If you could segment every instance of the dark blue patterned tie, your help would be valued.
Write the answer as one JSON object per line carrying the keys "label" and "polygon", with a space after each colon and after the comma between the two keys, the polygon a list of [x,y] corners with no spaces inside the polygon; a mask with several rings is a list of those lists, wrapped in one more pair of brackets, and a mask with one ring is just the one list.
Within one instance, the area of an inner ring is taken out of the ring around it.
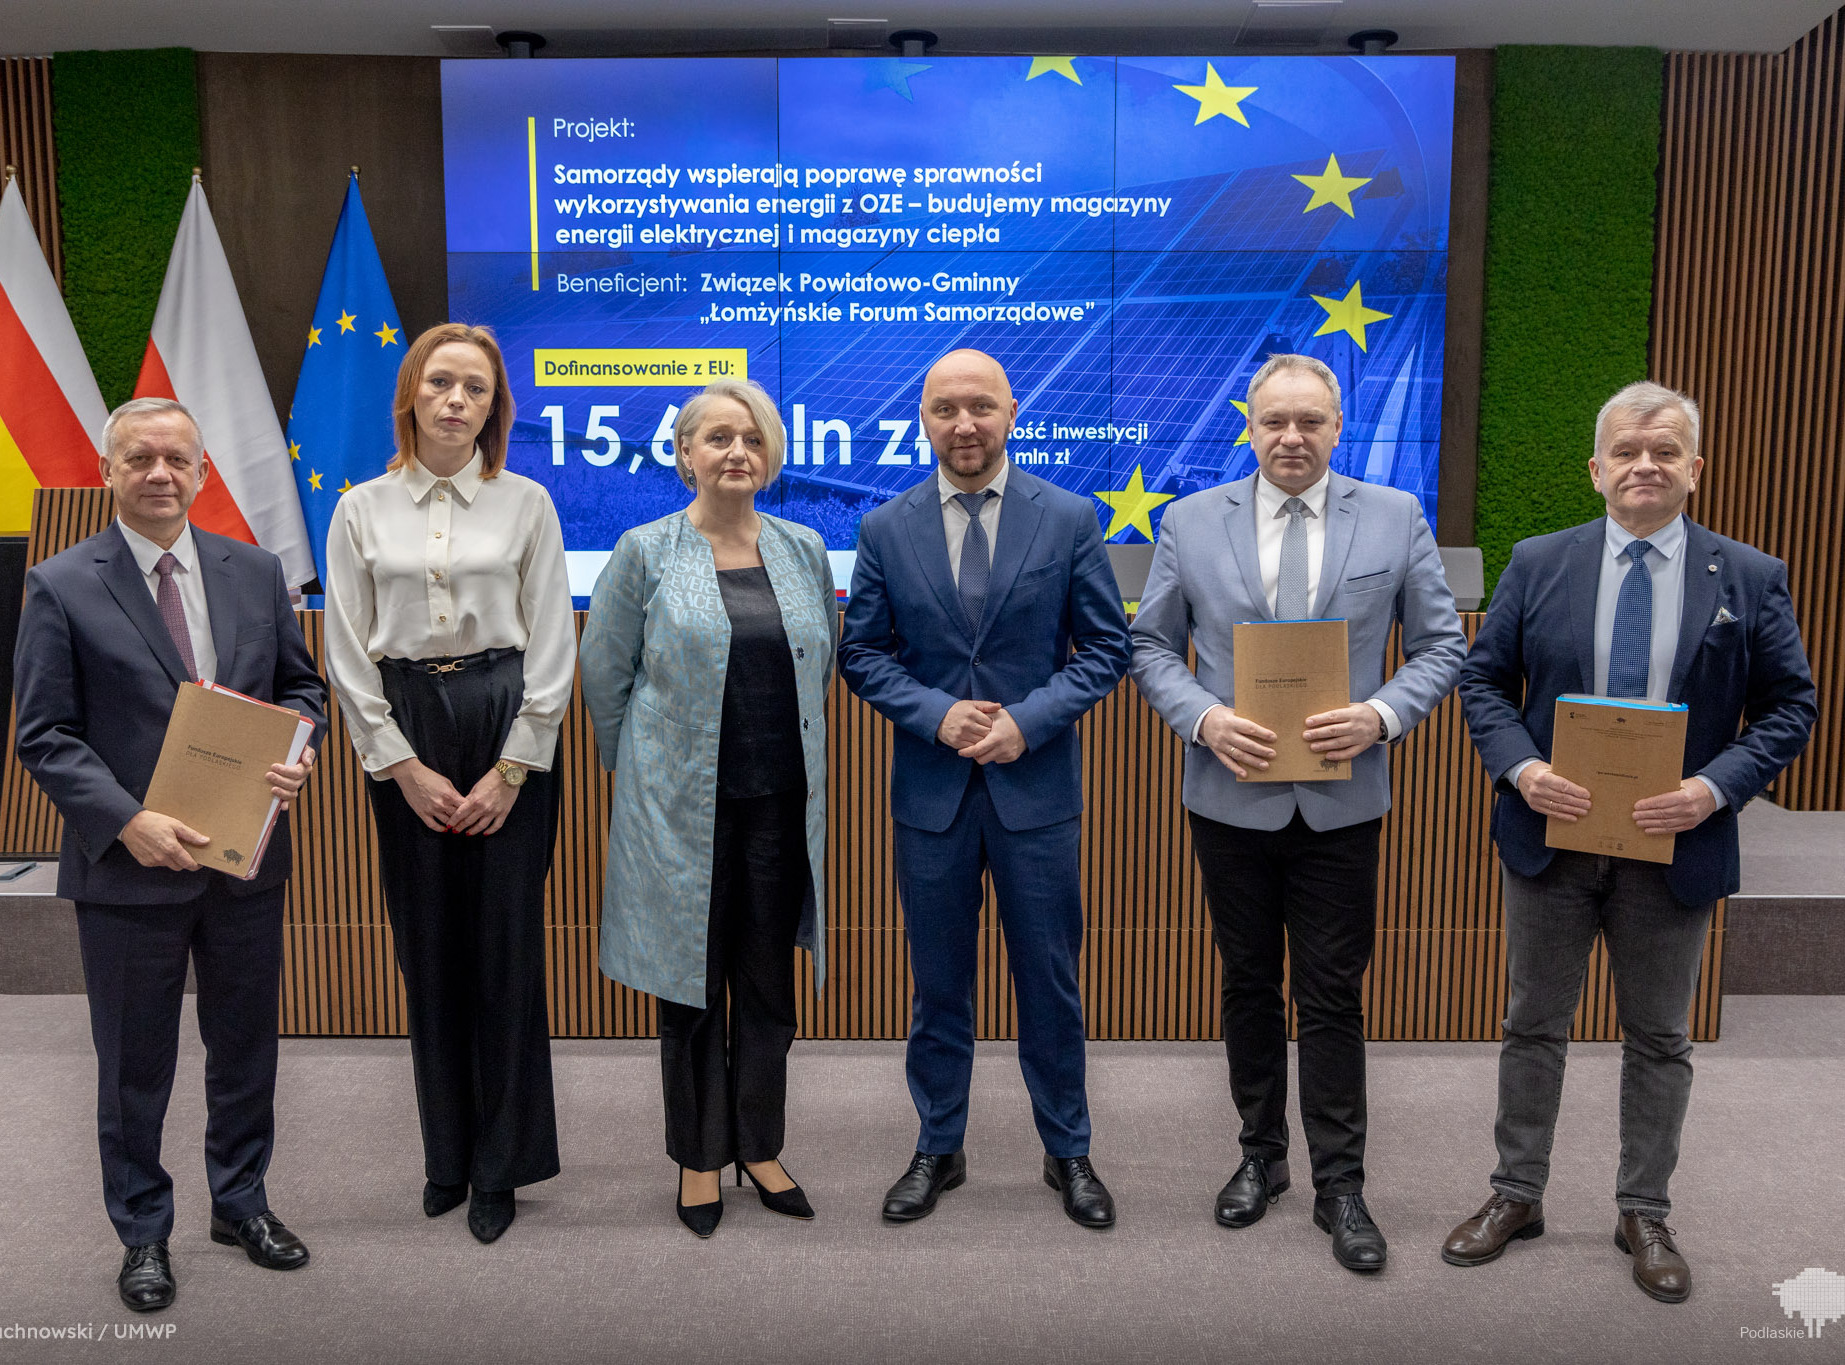
{"label": "dark blue patterned tie", "polygon": [[1622,582],[1617,599],[1609,659],[1607,694],[1612,697],[1645,698],[1648,694],[1652,642],[1653,584],[1644,556],[1652,548],[1646,540],[1634,540],[1622,552],[1632,559],[1632,565]]}
{"label": "dark blue patterned tie", "polygon": [[959,594],[970,628],[977,632],[981,622],[991,574],[991,563],[988,538],[980,518],[980,511],[986,500],[995,496],[991,489],[975,493],[962,492],[954,495],[968,516],[969,522],[962,546],[958,579]]}

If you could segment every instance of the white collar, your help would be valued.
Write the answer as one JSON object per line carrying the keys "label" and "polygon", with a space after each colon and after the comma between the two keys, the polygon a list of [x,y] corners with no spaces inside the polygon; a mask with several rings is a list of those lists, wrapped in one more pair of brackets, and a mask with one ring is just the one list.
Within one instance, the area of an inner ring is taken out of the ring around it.
{"label": "white collar", "polygon": [[[1673,559],[1684,543],[1686,536],[1684,515],[1681,514],[1646,538],[1648,545],[1667,559]],[[1605,542],[1610,555],[1618,560],[1625,554],[1628,546],[1637,538],[1610,515],[1606,520]]]}
{"label": "white collar", "polygon": [[118,518],[116,523],[131,551],[142,574],[147,577],[154,574],[156,566],[162,556],[171,552],[184,572],[191,573],[196,570],[197,560],[196,545],[188,521],[169,551],[132,529]]}
{"label": "white collar", "polygon": [[483,455],[477,445],[467,464],[455,474],[441,480],[412,458],[407,460],[402,468],[403,481],[414,503],[421,504],[438,482],[444,482],[455,491],[465,505],[471,504],[485,480],[482,475]]}
{"label": "white collar", "polygon": [[[1269,481],[1266,476],[1258,472],[1256,483],[1257,508],[1259,517],[1273,518],[1282,515],[1286,501],[1292,496]],[[1298,495],[1305,506],[1307,515],[1316,518],[1323,517],[1329,494],[1330,467],[1314,484]]]}
{"label": "white collar", "polygon": [[[1010,467],[1009,457],[1002,457],[993,476],[982,489],[971,490],[975,493],[989,491],[996,497],[1003,498]],[[965,491],[952,483],[939,464],[937,471],[938,495],[941,503],[945,505],[953,498]]]}

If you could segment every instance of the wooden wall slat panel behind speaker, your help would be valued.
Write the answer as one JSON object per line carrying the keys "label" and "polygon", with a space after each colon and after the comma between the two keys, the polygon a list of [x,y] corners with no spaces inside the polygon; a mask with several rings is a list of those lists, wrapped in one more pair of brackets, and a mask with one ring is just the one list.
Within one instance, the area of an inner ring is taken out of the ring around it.
{"label": "wooden wall slat panel behind speaker", "polygon": [[[1219,1035],[1220,970],[1179,796],[1184,748],[1129,683],[1122,683],[1081,725],[1085,792],[1081,873],[1089,924],[1081,972],[1088,1032],[1095,1039],[1214,1039]],[[1364,988],[1370,1036],[1389,1040],[1496,1039],[1504,1007],[1504,953],[1499,875],[1487,834],[1491,794],[1452,697],[1390,755],[1395,807],[1383,828],[1375,961]],[[322,760],[295,811],[296,866],[286,904],[282,1031],[310,1035],[391,1035],[405,1031],[404,997],[382,895],[364,775],[336,709]],[[819,994],[801,954],[797,1003],[803,1037],[900,1040],[910,1017],[908,963],[896,890],[887,792],[893,730],[838,684],[829,699],[828,984]],[[608,981],[597,971],[596,952],[611,780],[601,770],[584,708],[575,698],[561,736],[562,819],[547,891],[547,978],[553,1034],[562,1037],[643,1037],[655,1028],[653,999]],[[0,797],[0,845],[13,852],[51,853],[59,838],[57,816],[8,748]],[[111,514],[105,490],[41,490],[36,496],[31,563],[102,529]],[[984,1038],[1014,1038],[1018,1024],[991,888],[981,916],[976,1025]],[[1595,1040],[1617,1037],[1607,967],[1596,957],[1574,1035]],[[1719,1021],[1722,912],[1712,930],[1694,1013],[1697,1039],[1714,1038]],[[321,617],[304,611],[302,627],[316,659],[322,656]],[[1481,618],[1462,619],[1470,635]]]}
{"label": "wooden wall slat panel behind speaker", "polygon": [[62,283],[61,231],[56,186],[57,163],[52,114],[50,57],[0,58],[0,166],[14,166],[23,200],[54,278]]}

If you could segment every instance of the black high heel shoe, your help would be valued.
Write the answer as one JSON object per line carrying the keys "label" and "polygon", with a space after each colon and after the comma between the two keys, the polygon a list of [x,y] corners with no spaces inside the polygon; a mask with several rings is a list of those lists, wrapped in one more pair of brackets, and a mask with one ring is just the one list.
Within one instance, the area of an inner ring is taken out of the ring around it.
{"label": "black high heel shoe", "polygon": [[778,1214],[802,1220],[810,1220],[815,1217],[815,1213],[799,1184],[781,1192],[771,1192],[759,1183],[753,1173],[748,1171],[744,1163],[740,1161],[736,1165],[738,1187],[742,1187],[743,1177],[747,1174],[763,1206]]}
{"label": "black high heel shoe", "polygon": [[721,1199],[689,1206],[683,1203],[683,1173],[686,1168],[681,1167],[681,1180],[675,1206],[677,1216],[686,1227],[703,1240],[712,1236],[721,1221],[723,1210]]}

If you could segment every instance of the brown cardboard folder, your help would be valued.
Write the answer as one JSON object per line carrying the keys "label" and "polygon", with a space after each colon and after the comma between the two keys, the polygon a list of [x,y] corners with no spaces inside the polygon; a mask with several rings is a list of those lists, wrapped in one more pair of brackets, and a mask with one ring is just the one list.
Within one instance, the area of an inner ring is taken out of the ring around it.
{"label": "brown cardboard folder", "polygon": [[143,804],[148,809],[176,818],[211,840],[208,845],[188,850],[198,863],[244,880],[256,875],[280,806],[265,776],[272,764],[296,762],[313,732],[313,723],[293,710],[262,702],[213,685],[181,684],[157,765]]}
{"label": "brown cardboard folder", "polygon": [[1676,791],[1681,784],[1688,709],[1683,705],[1564,694],[1555,703],[1551,766],[1554,772],[1591,792],[1591,811],[1575,822],[1547,819],[1547,847],[1667,864],[1674,858],[1675,835],[1645,835],[1633,821],[1633,806],[1639,800]]}
{"label": "brown cardboard folder", "polygon": [[1266,771],[1244,765],[1250,776],[1238,780],[1256,782],[1350,780],[1350,762],[1323,758],[1301,737],[1306,717],[1350,704],[1347,622],[1334,620],[1237,623],[1233,628],[1235,712],[1275,733],[1275,757]]}

